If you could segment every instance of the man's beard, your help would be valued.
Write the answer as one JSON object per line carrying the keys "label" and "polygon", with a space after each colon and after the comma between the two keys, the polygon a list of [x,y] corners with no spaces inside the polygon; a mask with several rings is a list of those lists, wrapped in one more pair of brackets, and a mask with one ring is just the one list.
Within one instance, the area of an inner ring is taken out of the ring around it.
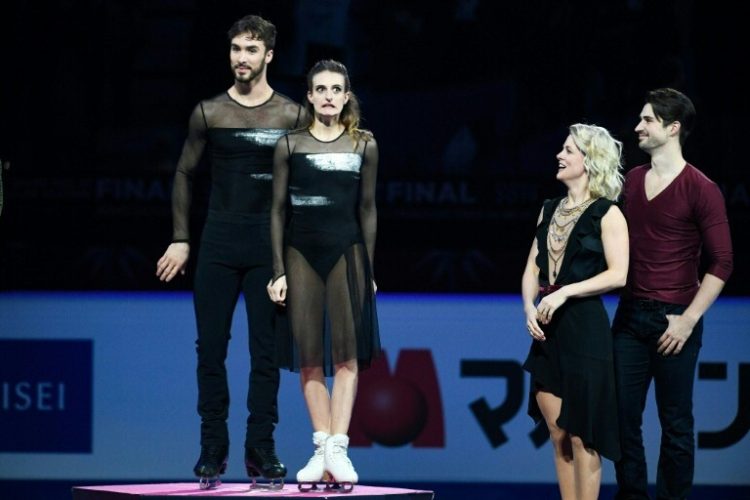
{"label": "man's beard", "polygon": [[245,66],[249,71],[243,75],[239,75],[237,72],[237,67],[233,68],[234,72],[235,80],[241,83],[247,83],[251,82],[257,78],[264,70],[266,66],[265,61],[262,61],[257,68],[254,69],[248,66]]}

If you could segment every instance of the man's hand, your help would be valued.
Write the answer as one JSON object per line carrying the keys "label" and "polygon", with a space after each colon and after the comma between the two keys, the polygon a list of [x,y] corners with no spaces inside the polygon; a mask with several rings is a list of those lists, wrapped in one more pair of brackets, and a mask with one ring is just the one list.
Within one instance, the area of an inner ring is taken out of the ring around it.
{"label": "man's hand", "polygon": [[156,276],[162,281],[169,282],[179,273],[184,275],[186,265],[189,257],[190,247],[188,242],[177,242],[169,245],[166,251],[157,263]]}
{"label": "man's hand", "polygon": [[666,317],[669,323],[667,328],[663,335],[659,338],[657,352],[665,356],[674,355],[679,354],[690,336],[697,322],[684,315],[676,315],[668,314]]}

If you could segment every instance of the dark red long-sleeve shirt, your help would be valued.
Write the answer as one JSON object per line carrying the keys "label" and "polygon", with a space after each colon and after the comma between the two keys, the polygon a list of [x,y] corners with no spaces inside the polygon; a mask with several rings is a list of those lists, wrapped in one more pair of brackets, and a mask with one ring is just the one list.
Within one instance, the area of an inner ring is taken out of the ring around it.
{"label": "dark red long-sleeve shirt", "polygon": [[634,297],[653,299],[671,303],[688,305],[694,297],[700,285],[699,269],[701,248],[707,252],[709,264],[707,272],[725,281],[730,277],[733,266],[733,257],[730,234],[724,199],[719,187],[695,167],[688,164],[666,188],[651,200],[647,200],[645,192],[645,176],[652,166],[648,164],[634,168],[627,173],[623,190],[624,212],[629,226],[630,244],[630,265],[625,293]]}

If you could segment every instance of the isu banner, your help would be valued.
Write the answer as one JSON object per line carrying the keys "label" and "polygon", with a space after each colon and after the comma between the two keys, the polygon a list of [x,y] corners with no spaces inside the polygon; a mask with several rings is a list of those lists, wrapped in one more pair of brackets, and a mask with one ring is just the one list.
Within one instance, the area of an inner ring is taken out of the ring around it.
{"label": "isu banner", "polygon": [[[196,413],[195,330],[191,295],[187,293],[2,293],[0,303],[0,479],[64,479],[120,481],[192,480],[192,467],[199,453],[199,420]],[[545,427],[535,425],[526,413],[530,381],[521,366],[529,347],[519,296],[392,295],[379,293],[378,309],[385,355],[362,375],[350,432],[352,459],[363,481],[555,482],[551,447]],[[697,439],[696,482],[706,484],[747,484],[747,458],[750,454],[750,405],[750,338],[746,323],[749,299],[728,298],[719,300],[708,312],[695,386],[695,412]],[[243,449],[249,362],[244,304],[239,303],[235,314],[227,364],[230,381],[230,460],[226,480],[244,480]],[[312,451],[310,424],[296,374],[284,373],[279,398],[280,422],[275,433],[278,453],[293,473],[305,464]],[[643,419],[648,464],[656,464],[660,430],[651,393]],[[613,465],[605,461],[603,482],[614,483]],[[616,297],[604,301],[612,315]]]}

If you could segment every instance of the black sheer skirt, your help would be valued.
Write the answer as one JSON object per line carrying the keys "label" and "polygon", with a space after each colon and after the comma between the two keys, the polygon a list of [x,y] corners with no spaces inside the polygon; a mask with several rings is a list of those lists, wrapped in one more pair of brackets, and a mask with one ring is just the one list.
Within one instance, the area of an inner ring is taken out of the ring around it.
{"label": "black sheer skirt", "polygon": [[[285,259],[289,329],[279,329],[282,336],[279,343],[279,363],[282,368],[297,372],[302,368],[323,367],[327,376],[333,375],[335,366],[356,359],[359,370],[368,368],[381,351],[374,290],[372,275],[365,246],[361,243],[355,243],[345,249],[337,260],[330,260],[330,254],[321,248],[316,252],[307,245],[305,249],[306,255],[292,245],[286,246]],[[326,265],[319,257],[327,254],[330,264]]]}

